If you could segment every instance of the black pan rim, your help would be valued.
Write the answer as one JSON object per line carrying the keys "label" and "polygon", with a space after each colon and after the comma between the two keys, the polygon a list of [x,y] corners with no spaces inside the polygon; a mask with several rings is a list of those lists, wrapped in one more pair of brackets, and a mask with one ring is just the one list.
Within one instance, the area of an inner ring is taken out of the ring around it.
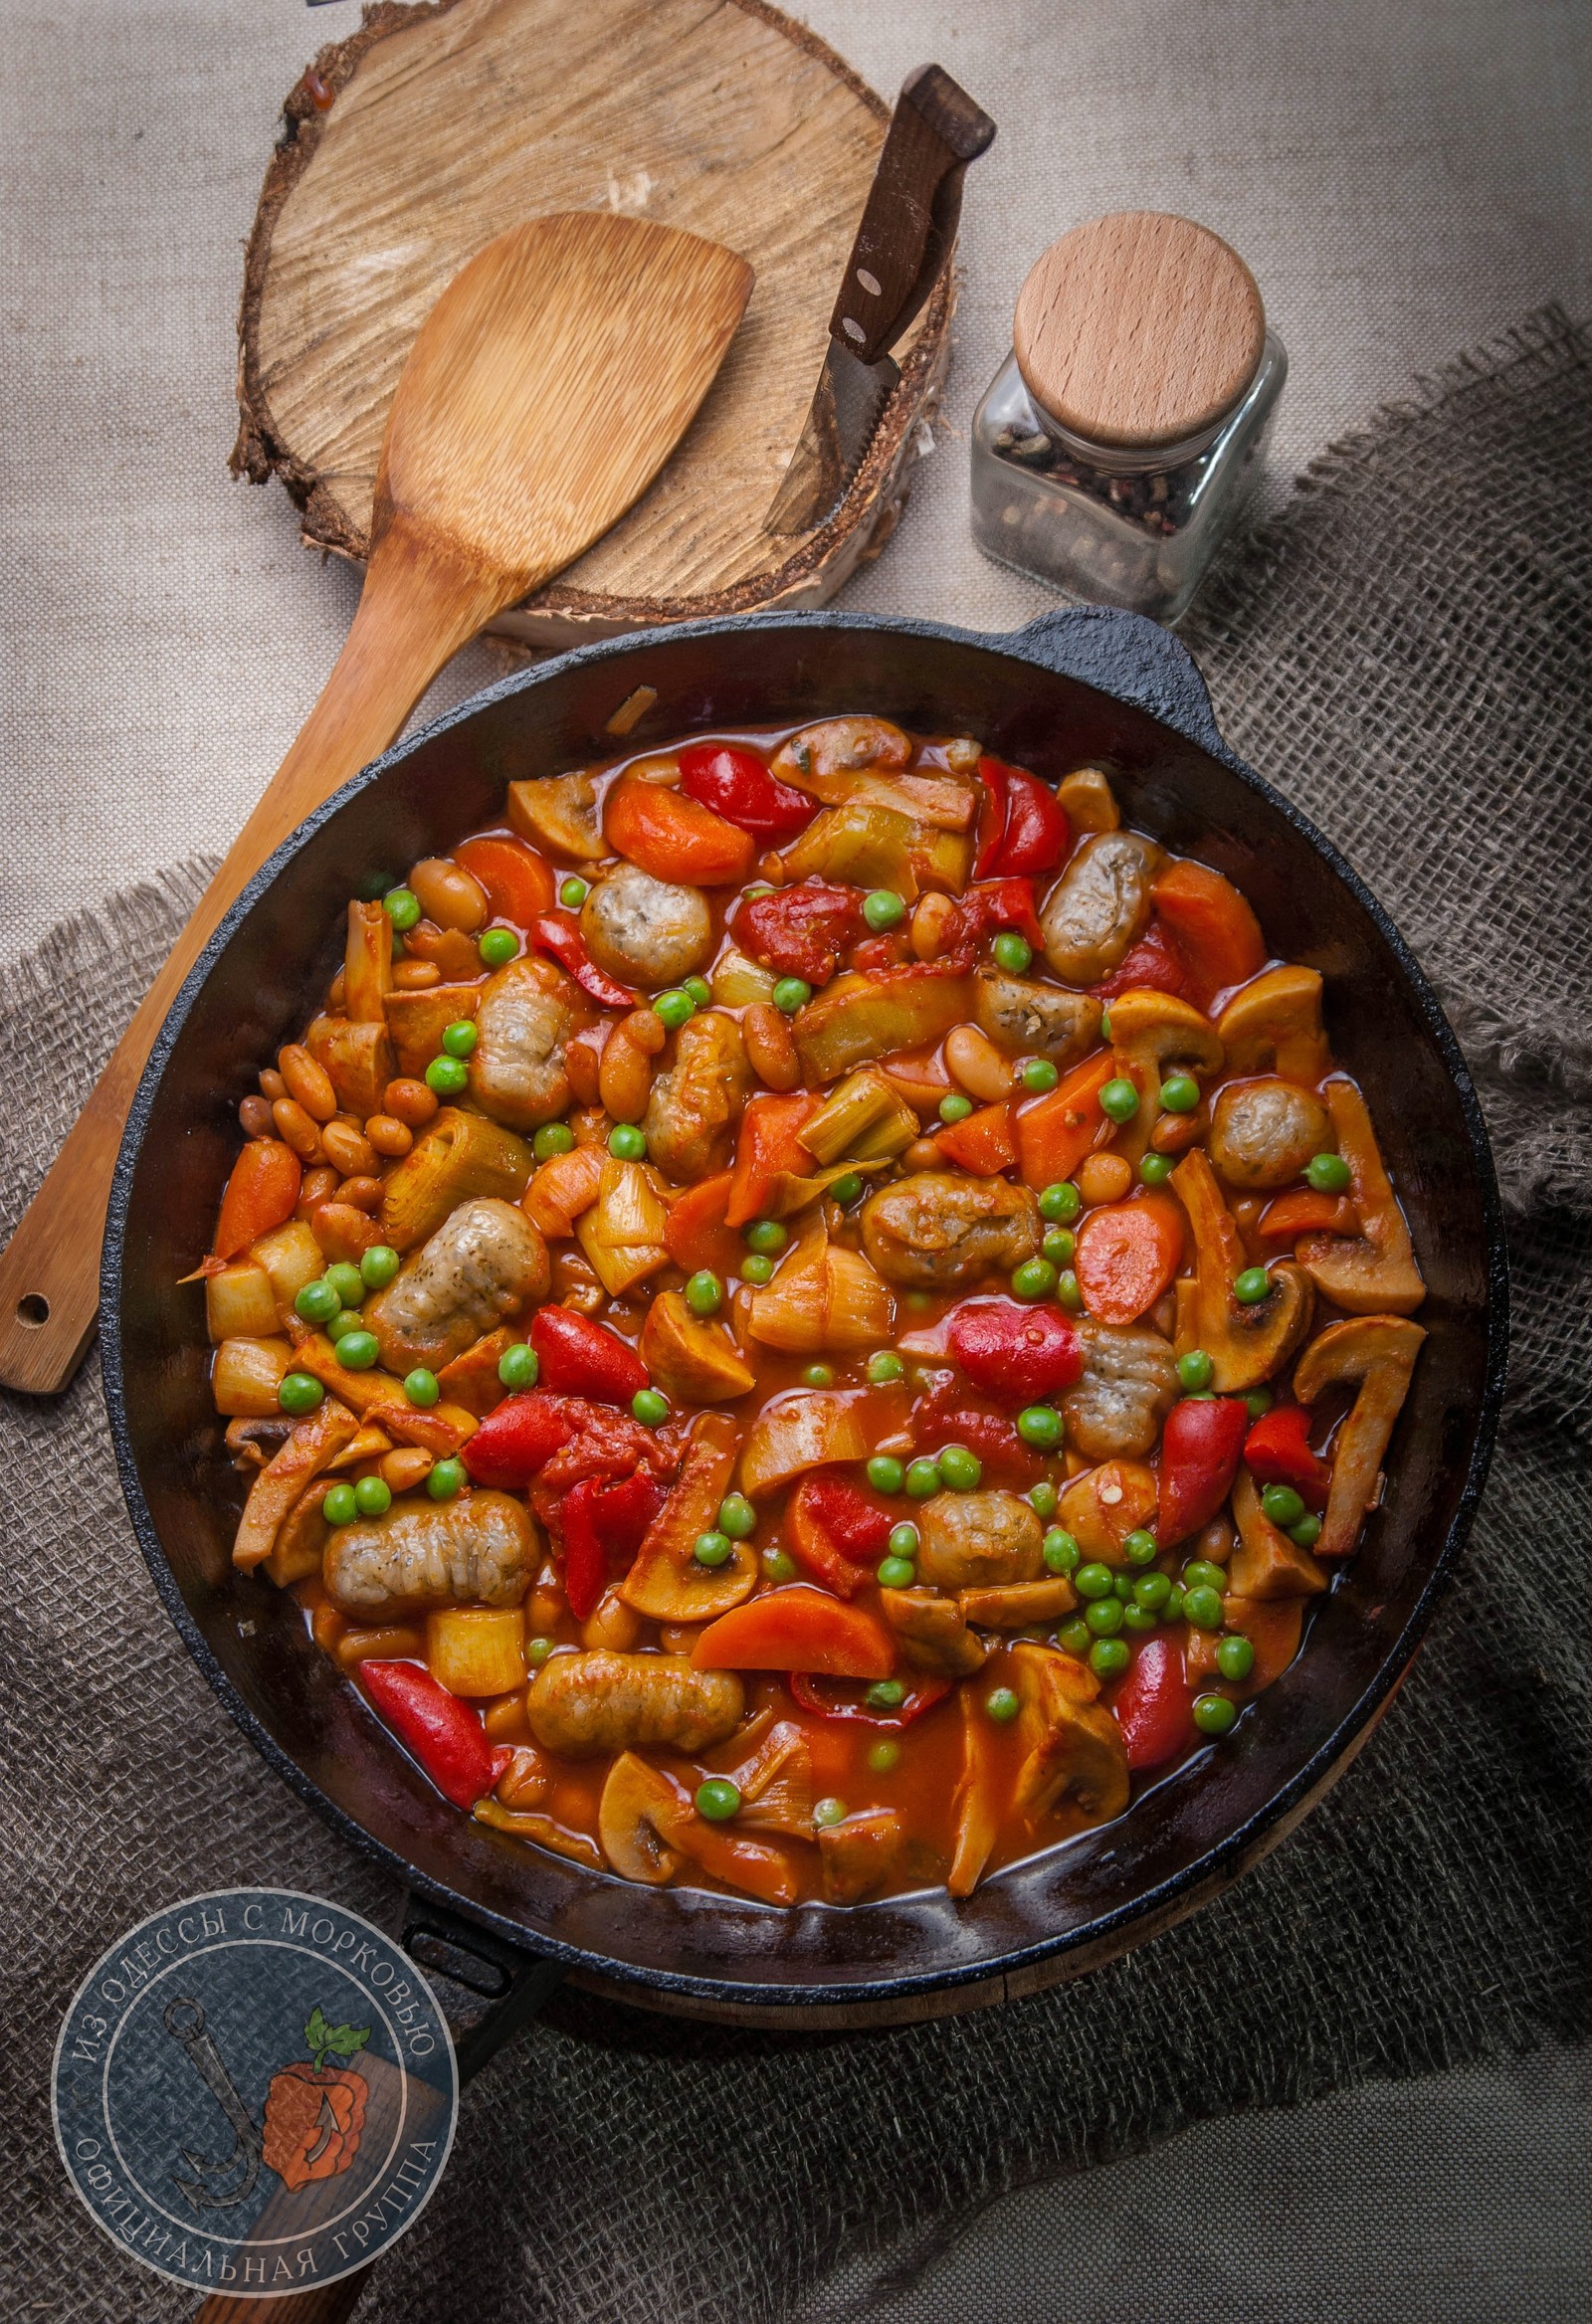
{"label": "black pan rim", "polygon": [[[1196,667],[1178,642],[1143,618],[1092,605],[1045,615],[1016,633],[983,633],[931,621],[825,611],[732,616],[650,629],[586,645],[506,677],[400,741],[354,776],[282,844],[239,895],[196,961],[160,1031],[132,1101],[113,1179],[101,1263],[100,1358],[107,1413],[120,1483],[141,1553],[172,1623],[225,1709],[270,1766],[347,1841],[438,1907],[491,1930],[516,1948],[629,1990],[644,2008],[649,1994],[734,2015],[859,2010],[878,2004],[907,2004],[1020,1975],[1092,1951],[1231,1880],[1333,1772],[1401,1683],[1474,1522],[1495,1446],[1508,1348],[1508,1272],[1501,1199],[1479,1098],[1455,1035],[1430,984],[1385,907],[1312,821],[1250,768],[1222,739],[1208,710]],[[1161,655],[1183,661],[1192,679],[1186,717],[1177,720],[1082,676],[1074,680],[1152,719],[1222,764],[1302,837],[1373,921],[1412,992],[1459,1098],[1483,1212],[1487,1271],[1486,1368],[1464,1484],[1448,1532],[1406,1622],[1369,1684],[1311,1756],[1248,1821],[1166,1881],[1075,1929],[963,1966],[800,1986],[703,1977],[634,1964],[568,1944],[462,1896],[415,1866],[322,1793],[246,1704],[189,1611],[146,1504],[128,1431],[119,1302],[127,1208],[144,1132],[167,1060],[202,988],[248,913],[288,864],[347,802],[427,741],[468,721],[485,706],[527,692],[567,672],[681,640],[732,638],[776,630],[908,636],[1003,657],[1019,671],[1050,667],[1035,646],[1070,625],[1131,631]]]}

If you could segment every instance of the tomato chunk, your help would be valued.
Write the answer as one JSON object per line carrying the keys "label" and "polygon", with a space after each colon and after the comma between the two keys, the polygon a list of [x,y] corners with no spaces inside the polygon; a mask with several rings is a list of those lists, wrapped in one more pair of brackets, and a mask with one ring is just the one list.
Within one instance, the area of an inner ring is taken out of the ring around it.
{"label": "tomato chunk", "polygon": [[893,1636],[876,1616],[809,1585],[794,1584],[756,1597],[705,1626],[692,1652],[695,1667],[814,1672],[841,1677],[877,1679],[891,1675],[896,1661]]}
{"label": "tomato chunk", "polygon": [[953,1311],[947,1330],[948,1346],[970,1381],[999,1401],[1022,1407],[1072,1388],[1082,1376],[1084,1357],[1079,1333],[1063,1311],[1055,1305],[1022,1305],[1002,1299],[969,1302]]}
{"label": "tomato chunk", "polygon": [[776,974],[796,976],[816,986],[827,982],[837,971],[842,953],[864,929],[859,890],[813,880],[750,899],[739,906],[731,920],[735,937],[751,957]]}
{"label": "tomato chunk", "polygon": [[551,1393],[588,1398],[597,1402],[625,1405],[649,1383],[648,1371],[635,1350],[610,1328],[560,1305],[540,1307],[532,1319],[528,1340],[538,1359],[540,1385]]}
{"label": "tomato chunk", "polygon": [[849,1599],[867,1577],[867,1570],[883,1554],[891,1531],[892,1518],[850,1480],[833,1471],[817,1471],[804,1478],[791,1499],[786,1512],[785,1533],[790,1554],[818,1583]]}

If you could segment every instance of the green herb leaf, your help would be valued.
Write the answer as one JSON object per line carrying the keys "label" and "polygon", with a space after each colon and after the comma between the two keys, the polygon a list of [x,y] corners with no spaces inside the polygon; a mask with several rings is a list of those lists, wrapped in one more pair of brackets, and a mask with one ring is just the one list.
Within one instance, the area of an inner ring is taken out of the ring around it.
{"label": "green herb leaf", "polygon": [[317,2004],[305,2025],[304,2034],[316,2071],[320,2070],[327,2054],[345,2058],[351,2057],[368,2043],[370,2032],[368,2027],[360,2029],[345,2025],[329,2026]]}

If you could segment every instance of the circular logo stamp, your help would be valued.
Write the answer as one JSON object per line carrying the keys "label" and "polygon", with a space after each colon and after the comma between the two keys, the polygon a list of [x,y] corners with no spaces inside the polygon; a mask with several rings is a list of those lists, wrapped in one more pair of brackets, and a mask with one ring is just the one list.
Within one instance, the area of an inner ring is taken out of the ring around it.
{"label": "circular logo stamp", "polygon": [[67,2013],[55,2053],[52,2093],[57,2138],[69,2176],[96,2223],[130,2256],[178,2283],[237,2296],[272,2297],[333,2281],[372,2261],[410,2227],[439,2182],[450,2152],[458,2108],[457,2064],[444,2015],[425,1977],[395,1941],[344,1907],[289,1890],[241,1888],[191,1898],[155,1913],[108,1948],[84,1981]]}

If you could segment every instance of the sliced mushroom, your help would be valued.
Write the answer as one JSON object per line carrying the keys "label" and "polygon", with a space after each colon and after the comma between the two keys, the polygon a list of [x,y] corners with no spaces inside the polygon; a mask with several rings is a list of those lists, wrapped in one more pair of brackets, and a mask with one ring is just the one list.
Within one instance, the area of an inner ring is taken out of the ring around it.
{"label": "sliced mushroom", "polygon": [[679,1478],[648,1531],[619,1593],[642,1616],[664,1623],[699,1623],[713,1619],[741,1603],[754,1590],[760,1569],[747,1541],[734,1541],[727,1562],[713,1569],[699,1564],[693,1555],[696,1539],[715,1526],[718,1508],[728,1491],[739,1442],[738,1426],[728,1415],[709,1411],[697,1417]]}
{"label": "sliced mushroom", "polygon": [[1071,1794],[1088,1817],[1104,1822],[1121,1813],[1128,1801],[1129,1779],[1124,1741],[1114,1716],[1095,1700],[1099,1687],[1092,1672],[1071,1656],[1033,1643],[1020,1643],[1011,1648],[1012,1663],[1020,1672],[1019,1736],[1027,1748],[1014,1799],[1019,1811],[1035,1821]]}
{"label": "sliced mushroom", "polygon": [[1134,1164],[1149,1146],[1162,1113],[1158,1091],[1173,1066],[1206,1078],[1222,1070],[1227,1053],[1210,1021],[1189,1003],[1170,994],[1147,988],[1130,990],[1114,997],[1109,1005],[1110,1041],[1123,1075],[1132,1079],[1140,1097],[1138,1111],[1113,1139],[1113,1152]]}
{"label": "sliced mushroom", "polygon": [[1058,786],[1058,800],[1068,816],[1071,828],[1076,833],[1086,835],[1118,829],[1120,822],[1120,813],[1107,776],[1099,768],[1084,767],[1064,777]]}
{"label": "sliced mushroom", "polygon": [[680,1870],[686,1858],[664,1837],[664,1830],[689,1811],[689,1803],[673,1779],[634,1752],[626,1751],[615,1760],[602,1789],[598,1817],[598,1836],[610,1866],[624,1877],[649,1885],[664,1885]]}
{"label": "sliced mushroom", "polygon": [[1332,1451],[1332,1479],[1317,1552],[1320,1557],[1344,1556],[1352,1550],[1364,1515],[1375,1500],[1381,1465],[1426,1333],[1422,1327],[1400,1315],[1360,1315],[1328,1325],[1305,1350],[1294,1371],[1294,1392],[1301,1404],[1310,1405],[1332,1384],[1356,1386],[1356,1403],[1339,1430]]}
{"label": "sliced mushroom", "polygon": [[1425,1300],[1426,1287],[1414,1255],[1409,1231],[1384,1167],[1364,1098],[1352,1081],[1334,1076],[1324,1091],[1340,1154],[1352,1173],[1351,1198],[1359,1214],[1362,1234],[1354,1239],[1316,1233],[1301,1237],[1296,1245],[1297,1259],[1322,1294],[1353,1315],[1409,1314]]}
{"label": "sliced mushroom", "polygon": [[1228,1564],[1228,1578],[1233,1596],[1260,1602],[1312,1595],[1327,1589],[1327,1576],[1313,1556],[1295,1543],[1266,1516],[1250,1470],[1241,1466],[1233,1487],[1233,1506],[1239,1539]]}
{"label": "sliced mushroom", "polygon": [[1008,1784],[994,1725],[972,1688],[958,1690],[963,1743],[961,1772],[953,1799],[953,1856],[945,1886],[952,1897],[964,1897],[974,1890],[994,1847]]}
{"label": "sliced mushroom", "polygon": [[1018,1584],[961,1590],[957,1599],[965,1622],[988,1629],[1015,1630],[1053,1623],[1074,1612],[1077,1592],[1066,1576],[1057,1576]]}
{"label": "sliced mushroom", "polygon": [[899,1640],[902,1661],[925,1674],[953,1678],[965,1676],[981,1667],[987,1653],[983,1643],[970,1631],[957,1601],[926,1589],[895,1590],[886,1588],[880,1591],[881,1611]]}
{"label": "sliced mushroom", "polygon": [[906,1836],[901,1820],[893,1809],[877,1808],[848,1816],[840,1824],[821,1828],[817,1834],[826,1901],[836,1904],[853,1904],[882,1886],[895,1872],[905,1849]]}
{"label": "sliced mushroom", "polygon": [[1286,1260],[1272,1266],[1268,1296],[1251,1306],[1238,1301],[1232,1286],[1248,1265],[1246,1255],[1203,1148],[1195,1147],[1178,1163],[1170,1182],[1185,1206],[1196,1251],[1196,1291],[1192,1310],[1197,1344],[1213,1358],[1212,1387],[1220,1394],[1246,1391],[1269,1379],[1295,1349],[1308,1327],[1314,1301],[1309,1278],[1299,1266]]}
{"label": "sliced mushroom", "polygon": [[1226,1049],[1229,1069],[1238,1074],[1275,1072],[1288,1079],[1313,1088],[1327,1069],[1329,1059],[1321,1018],[1322,979],[1316,970],[1291,965],[1268,970],[1233,996],[1218,1019],[1216,1029]]}
{"label": "sliced mushroom", "polygon": [[666,1291],[652,1301],[637,1349],[657,1385],[676,1400],[696,1405],[731,1402],[747,1394],[755,1385],[755,1376],[723,1326],[693,1315],[681,1291]]}

